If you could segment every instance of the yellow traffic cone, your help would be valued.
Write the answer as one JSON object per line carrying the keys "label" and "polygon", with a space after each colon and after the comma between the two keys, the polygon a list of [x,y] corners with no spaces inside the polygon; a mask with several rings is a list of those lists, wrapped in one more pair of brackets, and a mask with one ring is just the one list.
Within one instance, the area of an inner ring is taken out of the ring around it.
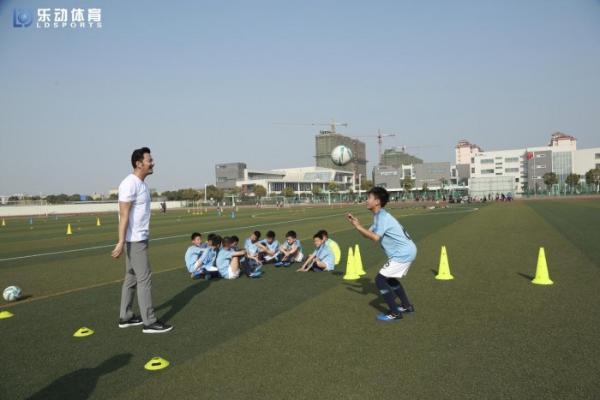
{"label": "yellow traffic cone", "polygon": [[70,223],[69,225],[68,223],[66,235],[72,235],[72,231]]}
{"label": "yellow traffic cone", "polygon": [[97,217],[96,226],[99,226],[97,227],[101,226],[101,222],[99,217]]}
{"label": "yellow traffic cone", "polygon": [[435,277],[435,279],[440,280],[450,280],[454,279],[450,272],[450,268],[448,260],[445,246],[442,246],[441,251],[438,273]]}
{"label": "yellow traffic cone", "polygon": [[539,251],[537,264],[535,277],[532,281],[532,283],[542,285],[552,285],[553,283],[549,276],[548,268],[546,260],[544,247],[540,247]]}
{"label": "yellow traffic cone", "polygon": [[364,269],[360,252],[360,249],[358,244],[356,244],[354,250],[354,254],[355,270],[359,276],[367,275]]}
{"label": "yellow traffic cone", "polygon": [[349,247],[348,252],[347,263],[346,268],[346,272],[343,278],[345,280],[355,280],[360,278],[356,270],[356,265],[354,259],[354,255],[352,251],[352,247]]}
{"label": "yellow traffic cone", "polygon": [[2,225],[3,227],[7,225],[6,224],[4,217],[2,220]]}

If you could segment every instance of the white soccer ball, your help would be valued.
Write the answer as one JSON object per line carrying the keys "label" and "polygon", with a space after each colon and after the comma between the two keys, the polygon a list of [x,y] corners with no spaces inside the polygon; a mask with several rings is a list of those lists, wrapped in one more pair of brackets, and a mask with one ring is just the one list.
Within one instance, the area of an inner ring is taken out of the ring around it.
{"label": "white soccer ball", "polygon": [[20,288],[16,286],[10,286],[6,288],[5,288],[3,292],[3,298],[7,301],[13,301],[18,300],[21,296],[22,293]]}
{"label": "white soccer ball", "polygon": [[348,164],[352,160],[353,156],[352,151],[347,147],[343,145],[337,145],[333,150],[331,154],[331,158],[334,164],[341,166]]}

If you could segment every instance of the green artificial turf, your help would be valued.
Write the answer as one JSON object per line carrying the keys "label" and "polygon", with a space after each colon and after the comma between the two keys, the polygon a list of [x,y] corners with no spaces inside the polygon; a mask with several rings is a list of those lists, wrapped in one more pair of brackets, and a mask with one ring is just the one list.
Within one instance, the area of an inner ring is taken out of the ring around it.
{"label": "green artificial turf", "polygon": [[[342,208],[241,210],[236,219],[213,215],[195,216],[180,212],[153,215],[151,253],[153,268],[153,297],[158,316],[175,325],[175,331],[162,335],[144,335],[139,328],[117,329],[116,324],[124,260],[114,261],[109,255],[116,231],[116,216],[102,215],[102,227],[95,227],[95,216],[40,219],[10,219],[0,231],[0,285],[18,284],[29,298],[13,304],[1,303],[2,310],[10,310],[16,316],[0,321],[2,371],[0,399],[49,399],[258,398],[262,399],[339,398],[475,399],[490,398],[594,398],[599,391],[600,316],[597,289],[600,282],[600,262],[596,252],[599,233],[587,226],[598,218],[597,200],[570,202],[522,202],[459,206],[434,210],[389,206],[418,244],[418,257],[403,283],[418,312],[395,324],[376,323],[373,316],[385,309],[372,281],[385,256],[378,246],[359,237],[341,215],[350,209],[367,226],[371,215],[361,207]],[[317,229],[326,228],[342,248],[344,265],[348,246],[358,243],[368,275],[355,282],[342,280],[343,264],[334,274],[296,273],[295,268],[276,269],[268,265],[262,279],[191,281],[182,264],[191,231],[231,233],[246,238],[254,225],[264,233],[272,227],[280,240],[289,228],[297,231],[307,252],[312,250],[310,238]],[[540,245],[545,248],[553,286],[531,285]],[[446,245],[454,281],[435,281],[441,245]],[[142,367],[154,355],[172,362],[167,369],[151,373]],[[106,245],[98,249],[11,260],[7,258],[85,248]],[[84,325],[95,330],[94,336],[75,339],[71,334]],[[66,239],[66,223],[72,223],[75,235]]]}

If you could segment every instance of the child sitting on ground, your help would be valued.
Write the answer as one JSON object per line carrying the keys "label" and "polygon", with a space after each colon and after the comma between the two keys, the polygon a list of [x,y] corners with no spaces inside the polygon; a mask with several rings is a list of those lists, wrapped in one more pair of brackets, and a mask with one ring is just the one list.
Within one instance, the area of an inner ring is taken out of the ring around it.
{"label": "child sitting on ground", "polygon": [[341,259],[341,250],[338,244],[334,240],[330,238],[327,231],[325,230],[321,230],[316,233],[318,233],[322,235],[325,242],[331,249],[334,255],[335,259],[334,263],[337,267]]}
{"label": "child sitting on ground", "polygon": [[279,252],[279,242],[275,238],[276,235],[274,231],[271,230],[266,233],[266,239],[263,240],[257,243],[259,260],[266,262],[270,262],[276,259]]}
{"label": "child sitting on ground", "polygon": [[239,260],[246,254],[246,250],[235,251],[232,247],[233,242],[230,237],[224,237],[222,241],[222,247],[219,251],[217,257],[217,262],[216,262],[219,273],[224,279],[232,280],[238,278],[243,267],[245,274],[252,278],[259,277],[261,273],[260,266],[253,268],[242,266]]}
{"label": "child sitting on ground", "polygon": [[280,250],[277,258],[278,260],[274,265],[278,267],[282,266],[287,267],[293,262],[302,262],[304,257],[302,251],[302,247],[301,243],[298,239],[295,231],[291,230],[286,233],[286,240],[283,244],[279,249]]}
{"label": "child sitting on ground", "polygon": [[334,271],[334,255],[330,247],[325,243],[324,236],[320,233],[316,233],[313,237],[315,247],[315,251],[309,256],[303,266],[296,271],[300,272],[315,271],[313,272]]}

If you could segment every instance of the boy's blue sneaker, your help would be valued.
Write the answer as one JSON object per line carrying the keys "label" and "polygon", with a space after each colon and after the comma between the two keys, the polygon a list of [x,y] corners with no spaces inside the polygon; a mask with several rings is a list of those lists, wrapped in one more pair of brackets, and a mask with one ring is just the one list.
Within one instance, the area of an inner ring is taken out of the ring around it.
{"label": "boy's blue sneaker", "polygon": [[279,262],[275,262],[273,265],[276,267],[280,267],[283,266],[284,263],[280,261]]}
{"label": "boy's blue sneaker", "polygon": [[258,271],[255,271],[248,275],[250,279],[251,278],[257,278],[261,276],[262,275],[262,271],[260,270],[256,270]]}
{"label": "boy's blue sneaker", "polygon": [[384,313],[380,314],[375,318],[379,321],[386,322],[396,322],[402,319],[402,314],[391,314],[393,313],[387,314],[382,314]]}
{"label": "boy's blue sneaker", "polygon": [[292,264],[289,262],[282,262],[282,266],[284,267],[288,267]]}

